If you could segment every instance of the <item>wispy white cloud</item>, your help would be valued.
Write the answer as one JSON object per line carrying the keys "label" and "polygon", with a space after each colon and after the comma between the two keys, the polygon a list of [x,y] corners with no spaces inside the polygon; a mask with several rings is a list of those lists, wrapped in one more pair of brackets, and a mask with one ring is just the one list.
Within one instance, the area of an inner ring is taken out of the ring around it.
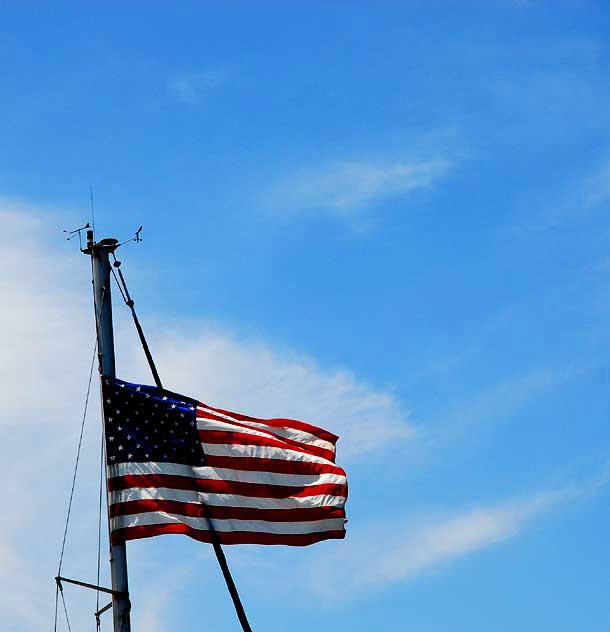
{"label": "wispy white cloud", "polygon": [[586,178],[582,186],[583,205],[585,210],[593,208],[606,203],[610,200],[610,160],[606,160],[593,174]]}
{"label": "wispy white cloud", "polygon": [[[410,438],[415,430],[401,404],[391,393],[378,390],[366,384],[349,371],[323,369],[313,359],[288,349],[281,349],[262,341],[244,341],[229,332],[198,326],[197,331],[170,331],[166,327],[162,335],[156,334],[151,338],[159,370],[168,377],[170,388],[189,392],[211,404],[226,405],[259,416],[286,416],[306,420],[330,429],[341,437],[338,447],[342,460],[351,460]],[[136,349],[132,355],[136,364],[129,370],[145,378],[146,368],[140,354]],[[181,349],[179,356],[175,349]]]}
{"label": "wispy white cloud", "polygon": [[176,98],[180,102],[193,105],[201,102],[210,91],[226,83],[230,75],[229,71],[225,68],[215,68],[194,72],[185,73],[175,76],[169,83],[169,90]]}
{"label": "wispy white cloud", "polygon": [[469,42],[456,57],[470,61],[472,70],[494,69],[484,87],[491,108],[496,110],[494,128],[489,131],[494,137],[524,147],[534,140],[537,148],[543,145],[555,147],[569,139],[583,138],[583,134],[598,132],[603,138],[609,122],[608,110],[605,106],[610,92],[605,78],[607,74],[607,44],[602,39],[583,33],[540,36],[538,32],[535,37],[524,37],[517,52],[513,46],[499,41],[491,45]]}
{"label": "wispy white cloud", "polygon": [[436,519],[432,519],[414,527],[406,525],[394,524],[383,533],[377,533],[373,525],[366,533],[352,534],[348,545],[349,551],[342,551],[340,564],[338,559],[315,560],[310,570],[317,578],[311,587],[322,596],[353,595],[365,589],[393,582],[408,580],[423,572],[505,540],[516,535],[528,521],[558,502],[563,496],[563,492],[554,492],[523,500],[512,500],[493,506],[469,509]]}
{"label": "wispy white cloud", "polygon": [[551,390],[583,374],[590,366],[565,366],[536,368],[510,379],[499,382],[461,401],[446,413],[440,414],[437,420],[427,428],[429,441],[435,443],[450,440],[455,440],[456,436],[479,424],[502,421],[514,415],[515,411],[536,397],[539,397]]}
{"label": "wispy white cloud", "polygon": [[563,190],[536,202],[537,210],[528,213],[526,217],[517,223],[514,232],[520,237],[538,236],[542,233],[565,226],[577,221],[581,222],[606,207],[610,201],[610,159],[607,159],[589,174],[580,177],[569,183]]}
{"label": "wispy white cloud", "polygon": [[[572,485],[522,498],[513,498],[483,506],[467,507],[456,511],[440,512],[416,521],[402,521],[392,514],[377,517],[376,522],[352,528],[349,538],[331,550],[316,551],[296,571],[300,577],[306,577],[307,581],[303,588],[323,601],[347,600],[393,583],[410,581],[425,573],[429,573],[476,552],[485,550],[517,536],[532,523],[554,509],[592,493],[609,480],[605,473],[601,478],[581,485]],[[265,572],[256,576],[263,576],[279,590],[285,579],[285,568],[280,572],[267,564]],[[248,559],[249,566],[254,562]]]}
{"label": "wispy white cloud", "polygon": [[432,159],[418,160],[344,160],[302,169],[288,175],[271,189],[267,198],[267,203],[280,212],[287,214],[294,213],[329,212],[339,215],[348,216],[373,203],[394,196],[400,196],[431,187],[448,173],[455,163],[453,158],[437,157]]}

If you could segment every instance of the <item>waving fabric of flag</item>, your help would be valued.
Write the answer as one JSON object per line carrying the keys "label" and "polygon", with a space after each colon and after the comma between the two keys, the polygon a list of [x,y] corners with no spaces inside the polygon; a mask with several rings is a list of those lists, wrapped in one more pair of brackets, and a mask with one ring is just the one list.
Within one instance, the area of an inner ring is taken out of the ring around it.
{"label": "waving fabric of flag", "polygon": [[347,488],[345,472],[335,464],[335,435],[309,424],[288,419],[258,419],[205,405],[192,399],[166,390],[104,377],[102,383],[104,406],[106,450],[111,536],[114,542],[165,534],[184,534],[201,541],[212,542],[212,528],[221,544],[278,544],[304,546],[325,539],[345,538],[345,507]]}

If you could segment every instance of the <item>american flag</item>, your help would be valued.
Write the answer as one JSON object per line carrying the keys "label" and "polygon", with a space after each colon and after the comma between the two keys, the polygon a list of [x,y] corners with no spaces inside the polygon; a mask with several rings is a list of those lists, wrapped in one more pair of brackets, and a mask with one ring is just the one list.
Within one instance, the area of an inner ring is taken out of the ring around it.
{"label": "american flag", "polygon": [[221,544],[266,544],[307,545],[321,540],[345,537],[345,503],[348,494],[345,471],[335,464],[335,444],[338,437],[310,424],[288,419],[259,419],[209,406],[187,397],[166,390],[102,377],[111,538],[114,542],[165,534],[185,534],[200,541],[211,542],[210,520]]}

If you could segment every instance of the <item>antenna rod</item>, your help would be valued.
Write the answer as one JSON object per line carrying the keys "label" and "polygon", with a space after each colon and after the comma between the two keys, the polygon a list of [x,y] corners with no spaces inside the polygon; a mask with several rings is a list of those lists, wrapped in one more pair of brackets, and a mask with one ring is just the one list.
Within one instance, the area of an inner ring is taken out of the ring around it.
{"label": "antenna rod", "polygon": [[[100,378],[115,377],[115,364],[111,298],[110,279],[111,268],[108,255],[117,247],[118,243],[116,239],[109,238],[94,242],[94,234],[92,230],[87,230],[87,247],[83,252],[91,255],[92,264],[94,300],[97,334]],[[128,581],[126,547],[125,542],[110,544],[111,581],[113,593],[112,600],[114,632],[130,632],[130,603],[128,595]]]}

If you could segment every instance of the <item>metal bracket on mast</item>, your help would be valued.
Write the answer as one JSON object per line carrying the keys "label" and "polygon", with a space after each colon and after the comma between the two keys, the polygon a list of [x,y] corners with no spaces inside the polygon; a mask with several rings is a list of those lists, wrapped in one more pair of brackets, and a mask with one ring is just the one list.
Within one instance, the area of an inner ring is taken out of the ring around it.
{"label": "metal bracket on mast", "polygon": [[62,587],[62,582],[65,582],[102,592],[109,594],[123,597],[127,596],[127,593],[110,589],[93,584],[63,577],[58,575],[55,580],[61,591]]}
{"label": "metal bracket on mast", "polygon": [[[56,576],[55,580],[58,586],[59,590],[63,592],[63,587],[62,582],[65,582],[94,590],[115,596],[128,598],[128,594],[123,592],[117,591],[89,583],[71,579],[60,576]],[[99,630],[100,622],[100,616],[105,612],[112,608],[113,603],[111,602],[94,613]]]}
{"label": "metal bracket on mast", "polygon": [[93,614],[95,614],[95,616],[98,629],[100,625],[100,615],[102,614],[111,608],[112,608],[112,601],[105,606]]}

